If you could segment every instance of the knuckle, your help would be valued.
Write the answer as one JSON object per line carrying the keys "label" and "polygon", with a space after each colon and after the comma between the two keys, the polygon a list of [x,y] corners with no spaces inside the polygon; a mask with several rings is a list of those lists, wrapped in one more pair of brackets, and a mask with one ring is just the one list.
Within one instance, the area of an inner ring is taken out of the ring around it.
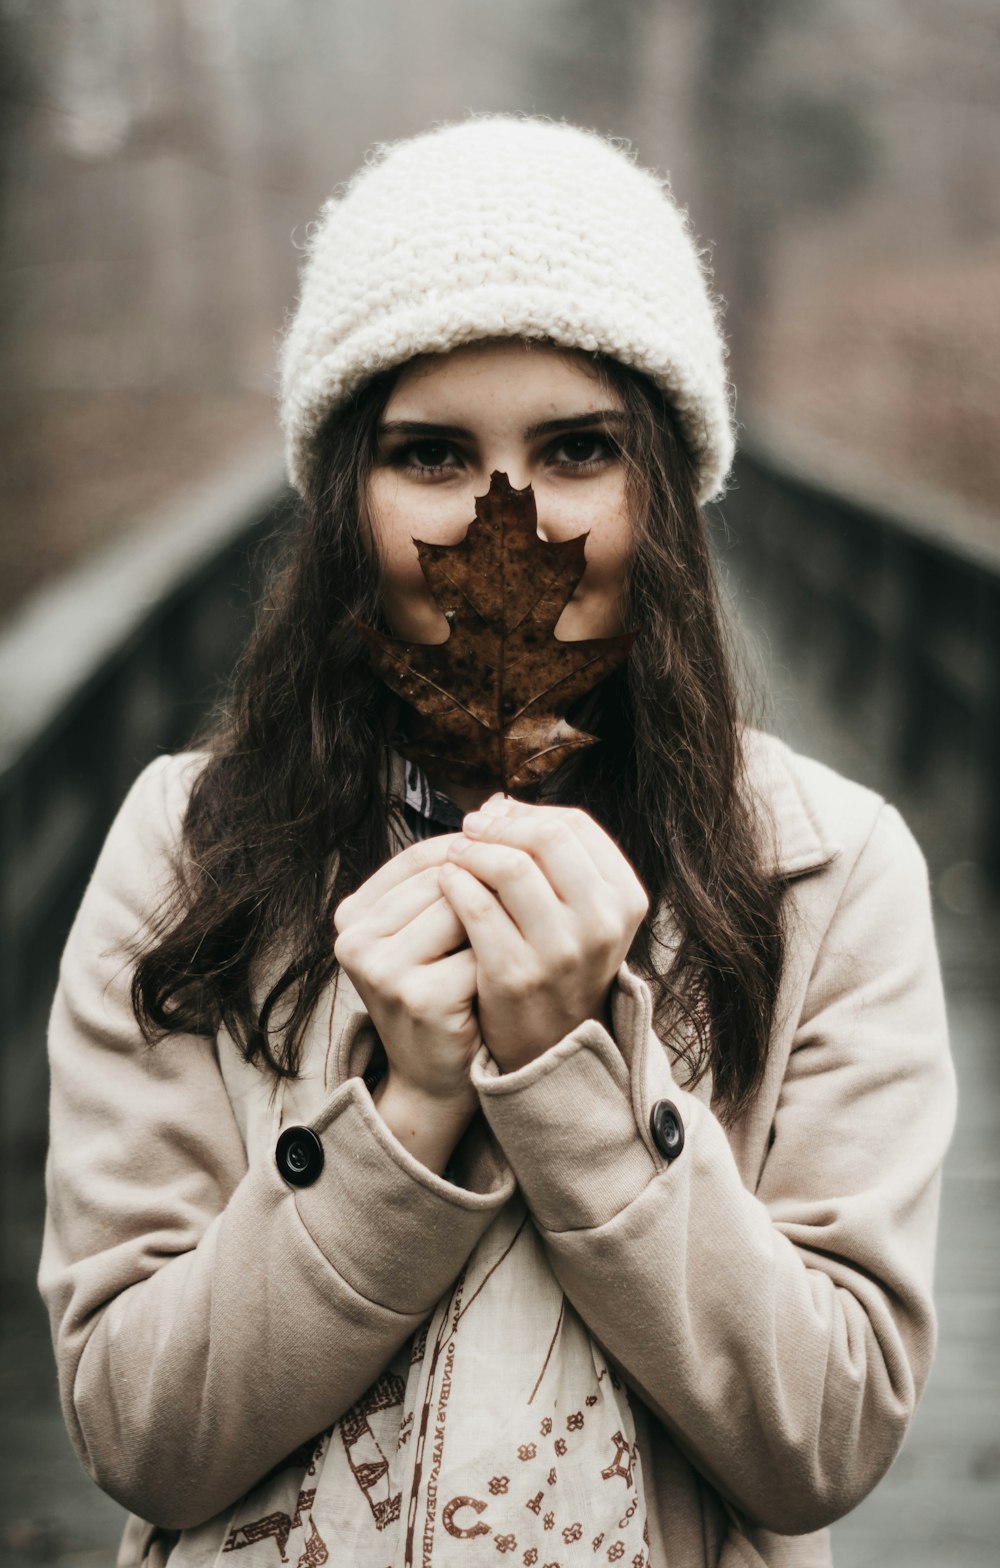
{"label": "knuckle", "polygon": [[347,967],[353,966],[357,946],[354,932],[348,928],[347,930],[340,930],[334,943],[334,956],[338,964]]}
{"label": "knuckle", "polygon": [[618,922],[603,916],[589,921],[587,931],[581,935],[581,955],[578,966],[584,970],[603,968],[622,946],[622,932]]}
{"label": "knuckle", "polygon": [[442,915],[442,919],[440,927],[440,938],[442,945],[447,942],[451,948],[465,946],[465,933],[463,924],[456,913],[451,909],[450,905],[446,905]]}
{"label": "knuckle", "polygon": [[601,909],[595,912],[593,923],[593,935],[596,946],[603,951],[614,947],[620,942],[622,934],[621,922],[606,910]]}
{"label": "knuckle", "polygon": [[433,865],[425,867],[415,873],[408,883],[408,891],[412,891],[414,887],[431,892],[437,893],[439,889],[439,880],[441,865],[440,860]]}
{"label": "knuckle", "polygon": [[491,814],[482,814],[479,818],[472,841],[473,843],[483,840],[488,840],[496,838],[503,821],[507,820]]}
{"label": "knuckle", "polygon": [[581,945],[571,938],[563,937],[556,940],[551,948],[549,961],[552,969],[559,975],[564,977],[576,971],[584,960],[584,955]]}
{"label": "knuckle", "polygon": [[450,1042],[464,1042],[469,1032],[469,1018],[457,1011],[449,1013],[442,1018],[438,1027],[441,1035]]}
{"label": "knuckle", "polygon": [[550,974],[554,980],[563,984],[575,980],[584,966],[582,959],[582,955],[576,952],[565,951],[554,958],[550,966]]}
{"label": "knuckle", "polygon": [[426,872],[439,865],[443,857],[444,851],[440,838],[436,837],[418,841],[401,853],[409,857],[408,868],[411,874]]}
{"label": "knuckle", "polygon": [[541,987],[546,977],[543,968],[535,961],[529,958],[515,965],[510,965],[500,980],[499,987],[506,996],[515,997],[536,993]]}
{"label": "knuckle", "polygon": [[579,842],[573,830],[566,821],[562,820],[553,824],[547,835],[549,841],[555,847],[561,850],[567,850],[579,847]]}
{"label": "knuckle", "polygon": [[365,981],[380,997],[391,1003],[398,1003],[400,999],[401,977],[396,970],[376,953],[368,952],[359,972]]}
{"label": "knuckle", "polygon": [[496,834],[506,839],[522,840],[525,836],[530,836],[534,829],[536,820],[532,814],[520,811],[511,810],[490,819],[489,826]]}
{"label": "knuckle", "polygon": [[521,882],[532,877],[534,870],[533,862],[530,857],[520,849],[512,849],[505,852],[501,866],[501,873],[508,882]]}
{"label": "knuckle", "polygon": [[462,891],[465,911],[473,918],[486,916],[493,908],[493,899],[479,881],[470,877]]}
{"label": "knuckle", "polygon": [[645,888],[633,871],[624,900],[625,919],[633,922],[637,925],[646,917],[650,908],[650,900]]}
{"label": "knuckle", "polygon": [[403,1008],[411,1017],[420,1018],[426,1016],[432,1009],[432,996],[422,977],[412,973],[402,978],[398,984],[398,1001]]}

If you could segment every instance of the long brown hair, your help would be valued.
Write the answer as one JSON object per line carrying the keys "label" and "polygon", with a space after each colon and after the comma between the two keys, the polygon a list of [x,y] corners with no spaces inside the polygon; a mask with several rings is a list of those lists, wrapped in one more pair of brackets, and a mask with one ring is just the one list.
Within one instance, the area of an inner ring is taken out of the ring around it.
{"label": "long brown hair", "polygon": [[[398,371],[369,381],[348,408],[327,421],[297,533],[275,577],[223,712],[203,742],[209,758],[196,779],[185,819],[176,887],[149,945],[138,956],[132,991],[135,1014],[150,1041],[179,1030],[211,1034],[224,1025],[246,1058],[283,1077],[296,1075],[307,1020],[335,971],[331,919],[337,903],[370,876],[391,852],[388,750],[401,710],[364,660],[355,620],[381,625],[378,563],[366,548],[365,484],[376,454],[379,421]],[[593,358],[598,374],[621,395],[627,417],[623,448],[635,535],[624,605],[625,623],[642,628],[627,664],[587,703],[587,725],[604,743],[575,755],[551,782],[555,798],[584,807],[612,834],[647,888],[651,912],[634,940],[629,960],[651,983],[658,1022],[674,1019],[691,1084],[712,1071],[714,1104],[727,1122],[744,1110],[763,1074],[784,950],[781,885],[762,861],[760,833],[744,787],[738,706],[704,517],[696,498],[694,467],[666,398],[645,378],[615,362]],[[656,914],[669,907],[679,939],[667,953]],[[263,997],[259,978],[269,964],[277,967]]]}

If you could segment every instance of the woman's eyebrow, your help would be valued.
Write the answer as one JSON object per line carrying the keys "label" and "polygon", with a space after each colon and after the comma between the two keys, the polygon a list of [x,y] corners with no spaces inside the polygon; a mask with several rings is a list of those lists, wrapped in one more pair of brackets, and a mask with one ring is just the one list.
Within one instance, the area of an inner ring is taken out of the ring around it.
{"label": "woman's eyebrow", "polygon": [[[620,410],[607,409],[588,412],[583,414],[562,416],[532,425],[525,432],[526,439],[536,439],[547,434],[589,427],[596,424],[623,423],[626,415]],[[379,429],[379,436],[442,437],[470,440],[474,439],[474,433],[466,427],[429,421],[407,420],[397,420],[384,422]]]}
{"label": "woman's eyebrow", "polygon": [[379,427],[379,436],[405,435],[410,436],[443,436],[471,440],[474,434],[464,427],[440,423],[410,420],[387,421]]}
{"label": "woman's eyebrow", "polygon": [[608,409],[594,411],[579,415],[559,417],[539,423],[528,428],[525,433],[527,439],[535,439],[548,434],[589,427],[596,424],[606,424],[623,423],[625,419],[624,411]]}

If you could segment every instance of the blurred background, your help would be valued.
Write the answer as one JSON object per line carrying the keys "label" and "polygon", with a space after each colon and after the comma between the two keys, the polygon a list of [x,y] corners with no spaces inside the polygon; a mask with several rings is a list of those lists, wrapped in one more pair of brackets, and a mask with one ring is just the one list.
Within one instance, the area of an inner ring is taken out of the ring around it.
{"label": "blurred background", "polygon": [[898,801],[930,862],[963,1102],[948,1168],[939,1270],[942,1350],[905,1451],[872,1498],[834,1530],[837,1565],[978,1568],[995,1562],[1000,1513],[1000,1209],[997,920],[1000,844],[1000,4],[990,0],[504,0],[0,0],[0,170],[4,288],[0,335],[0,964],[4,1302],[0,1457],[0,1564],[111,1565],[122,1515],[84,1476],[61,1429],[46,1325],[35,1292],[45,1134],[44,1023],[59,949],[106,825],[136,770],[160,748],[182,746],[239,650],[270,541],[288,518],[275,411],[276,354],[309,219],[370,146],[474,109],[546,112],[626,138],[670,180],[708,251],[725,309],[742,443],[733,489],[712,516],[719,561],[747,654],[752,709],[763,724]]}

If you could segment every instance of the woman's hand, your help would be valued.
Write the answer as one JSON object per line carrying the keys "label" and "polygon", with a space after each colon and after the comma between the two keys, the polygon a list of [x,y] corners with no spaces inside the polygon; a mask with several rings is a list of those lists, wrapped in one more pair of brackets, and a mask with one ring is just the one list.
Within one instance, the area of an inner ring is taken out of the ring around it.
{"label": "woman's hand", "polygon": [[393,1132],[423,1163],[440,1172],[478,1104],[469,1080],[469,1066],[482,1041],[474,1006],[478,971],[463,925],[439,890],[439,869],[459,835],[445,835],[412,845],[386,863],[335,910],[335,958],[354,984],[372,1019],[387,1053],[388,1074],[374,1094],[380,1113]]}
{"label": "woman's hand", "polygon": [[488,1048],[502,1071],[514,1070],[535,1058],[590,1016],[606,1022],[610,988],[648,907],[648,898],[632,867],[602,828],[583,811],[547,805],[530,805],[494,797],[482,810],[464,818],[463,834],[453,837],[439,875],[441,890],[467,933],[476,962],[479,1025]]}

